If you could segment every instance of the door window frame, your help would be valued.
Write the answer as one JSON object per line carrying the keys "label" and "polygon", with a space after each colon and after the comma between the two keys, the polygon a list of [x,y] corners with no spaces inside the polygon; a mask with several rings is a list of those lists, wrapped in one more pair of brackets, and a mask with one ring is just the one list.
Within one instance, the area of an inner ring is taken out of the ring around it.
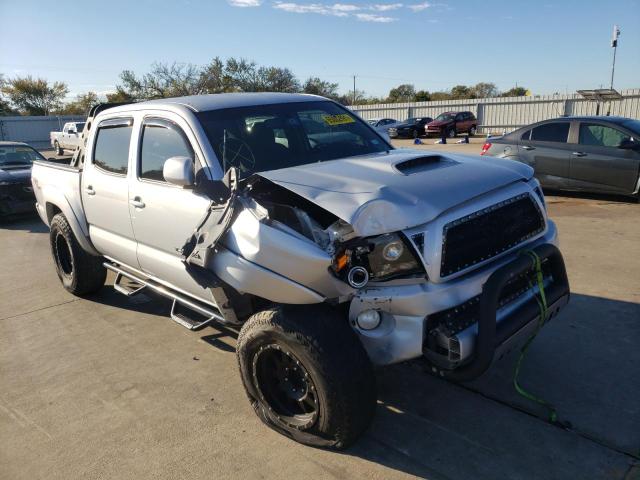
{"label": "door window frame", "polygon": [[619,150],[619,147],[614,147],[602,145],[595,145],[579,144],[579,136],[580,128],[582,124],[595,125],[604,127],[611,128],[625,134],[628,137],[634,137],[631,133],[625,129],[617,125],[613,126],[613,125],[605,122],[597,121],[585,120],[581,120],[577,122],[576,129],[575,144],[580,146],[582,148],[586,148],[607,149],[607,151],[615,150]]}
{"label": "door window frame", "polygon": [[[96,127],[94,135],[94,139],[92,139],[92,145],[90,161],[90,165],[102,174],[104,174],[120,178],[127,178],[130,171],[130,159],[132,142],[134,139],[134,117],[126,115],[124,116],[120,116],[107,118],[101,121]],[[114,172],[106,170],[95,163],[95,152],[97,145],[101,128],[120,128],[123,127],[131,127],[131,134],[129,140],[129,147],[127,155],[127,171],[123,173]]]}

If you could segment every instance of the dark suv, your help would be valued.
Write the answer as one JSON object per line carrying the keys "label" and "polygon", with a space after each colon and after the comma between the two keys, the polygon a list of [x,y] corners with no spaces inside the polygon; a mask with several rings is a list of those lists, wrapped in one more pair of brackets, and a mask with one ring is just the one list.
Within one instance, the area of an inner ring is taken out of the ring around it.
{"label": "dark suv", "polygon": [[449,137],[454,137],[460,133],[468,133],[472,136],[476,134],[477,130],[477,120],[474,113],[467,111],[461,112],[444,112],[437,116],[434,120],[427,124],[425,130],[427,136],[436,136],[440,137],[444,134]]}
{"label": "dark suv", "polygon": [[426,125],[433,120],[431,117],[412,117],[401,123],[389,128],[388,131],[390,138],[417,138],[425,134]]}

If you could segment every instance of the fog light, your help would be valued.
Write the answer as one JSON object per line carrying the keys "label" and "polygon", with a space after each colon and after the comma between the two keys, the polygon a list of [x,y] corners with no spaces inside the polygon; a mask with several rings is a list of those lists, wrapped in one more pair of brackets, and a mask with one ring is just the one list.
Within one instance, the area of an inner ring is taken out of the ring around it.
{"label": "fog light", "polygon": [[356,322],[359,328],[363,330],[372,330],[376,328],[380,325],[381,319],[380,313],[376,310],[366,310],[357,315]]}

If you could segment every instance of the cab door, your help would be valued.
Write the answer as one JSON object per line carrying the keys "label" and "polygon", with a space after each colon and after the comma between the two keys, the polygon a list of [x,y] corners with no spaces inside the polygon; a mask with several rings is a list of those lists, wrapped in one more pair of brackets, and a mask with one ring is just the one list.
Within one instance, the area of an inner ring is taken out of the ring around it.
{"label": "cab door", "polygon": [[116,117],[104,120],[99,123],[94,134],[94,141],[88,143],[93,147],[86,152],[84,169],[82,173],[82,201],[89,228],[91,241],[100,253],[133,267],[138,267],[135,241],[129,213],[128,178],[132,144],[133,117]]}
{"label": "cab door", "polygon": [[631,194],[636,188],[640,166],[640,153],[636,150],[618,148],[620,144],[625,140],[632,138],[632,134],[610,124],[595,121],[583,122],[579,123],[579,130],[577,141],[573,146],[570,171],[572,180],[576,189],[588,191],[627,194]]}
{"label": "cab door", "polygon": [[534,168],[536,176],[543,186],[550,188],[567,189],[571,188],[570,177],[570,163],[573,146],[568,143],[571,125],[571,121],[552,121],[540,124],[523,133],[518,144],[518,155],[521,160]]}
{"label": "cab door", "polygon": [[161,114],[144,117],[140,125],[138,145],[135,154],[135,175],[132,176],[129,194],[131,220],[137,244],[137,256],[140,267],[145,273],[168,282],[179,289],[204,300],[211,301],[210,291],[198,284],[187,271],[181,255],[180,250],[202,220],[210,204],[210,199],[192,187],[181,187],[166,182],[163,175],[163,168],[166,160],[175,156],[186,156],[193,159],[193,167],[196,171],[196,177],[200,176],[200,167],[199,158],[203,158],[188,124],[178,115],[163,111]]}

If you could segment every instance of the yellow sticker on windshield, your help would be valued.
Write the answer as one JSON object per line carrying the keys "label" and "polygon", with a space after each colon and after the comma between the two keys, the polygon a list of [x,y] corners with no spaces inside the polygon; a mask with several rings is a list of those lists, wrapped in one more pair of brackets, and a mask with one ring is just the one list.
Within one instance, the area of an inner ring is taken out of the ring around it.
{"label": "yellow sticker on windshield", "polygon": [[355,121],[350,115],[346,114],[339,114],[335,115],[323,115],[323,119],[328,125],[332,126],[344,124],[355,123]]}

